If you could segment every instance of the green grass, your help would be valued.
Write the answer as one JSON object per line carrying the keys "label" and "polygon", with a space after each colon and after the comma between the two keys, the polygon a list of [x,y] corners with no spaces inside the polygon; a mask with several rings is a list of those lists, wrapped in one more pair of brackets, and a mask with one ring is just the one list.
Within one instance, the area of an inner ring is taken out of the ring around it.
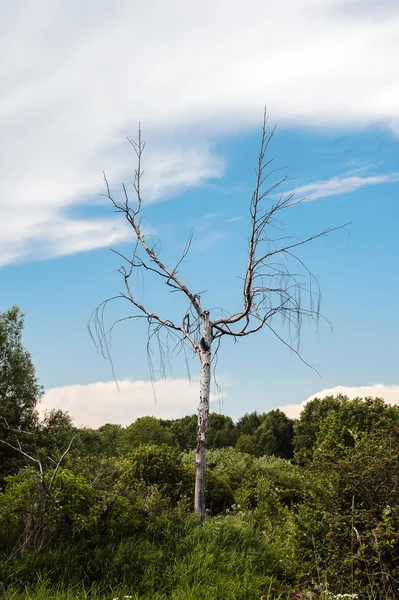
{"label": "green grass", "polygon": [[39,600],[77,600],[81,598],[90,598],[98,600],[128,597],[143,600],[253,600],[262,597],[279,597],[283,584],[278,582],[279,562],[269,549],[267,542],[250,528],[224,518],[211,520],[202,527],[188,524],[182,527],[170,525],[149,535],[132,537],[112,546],[88,548],[84,546],[69,548],[39,555],[27,555],[12,567],[8,577],[8,589],[3,592],[4,600],[24,599]]}
{"label": "green grass", "polygon": [[[213,590],[207,590],[201,587],[195,587],[190,589],[180,588],[173,591],[170,595],[159,593],[149,593],[145,595],[129,594],[129,589],[121,588],[117,588],[106,592],[96,587],[89,589],[85,589],[81,587],[73,587],[61,589],[52,588],[44,584],[42,584],[33,589],[19,590],[9,590],[2,598],[5,600],[98,600],[125,600],[127,596],[134,600],[211,600],[215,598]],[[241,596],[229,595],[229,591],[225,591],[224,599],[229,600]],[[272,600],[278,596],[267,596],[267,590],[264,596],[264,600],[268,598]],[[259,596],[251,596],[252,599],[259,600]]]}

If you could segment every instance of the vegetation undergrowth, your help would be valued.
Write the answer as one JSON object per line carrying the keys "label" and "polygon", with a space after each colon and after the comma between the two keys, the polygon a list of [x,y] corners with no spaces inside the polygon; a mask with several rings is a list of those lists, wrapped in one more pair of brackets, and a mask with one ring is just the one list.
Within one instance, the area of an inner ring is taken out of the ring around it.
{"label": "vegetation undergrowth", "polygon": [[271,590],[276,593],[282,589],[275,576],[279,568],[276,559],[263,539],[249,528],[230,518],[211,519],[201,527],[190,518],[185,518],[177,523],[159,523],[145,534],[128,538],[115,544],[100,547],[89,543],[62,548],[45,554],[29,553],[9,565],[6,577],[11,585],[3,597],[12,598],[27,588],[34,591],[26,592],[26,597],[38,597],[53,590],[67,590],[66,597],[71,594],[73,589],[86,589],[87,594],[108,597],[120,597],[127,594],[143,598],[234,598],[238,600],[259,597]]}
{"label": "vegetation undergrowth", "polygon": [[39,389],[30,358],[20,343],[21,319],[17,309],[0,316],[0,569],[0,596],[5,599],[102,599],[128,597],[144,599],[262,600],[392,600],[399,596],[399,410],[378,398],[348,400],[344,395],[308,401],[298,420],[291,420],[279,410],[244,415],[237,423],[222,414],[211,413],[205,491],[207,515],[202,526],[193,515],[194,479],[195,415],[171,421],[145,417],[126,427],[108,424],[96,429],[76,428],[68,414],[56,410],[39,419],[36,409]]}

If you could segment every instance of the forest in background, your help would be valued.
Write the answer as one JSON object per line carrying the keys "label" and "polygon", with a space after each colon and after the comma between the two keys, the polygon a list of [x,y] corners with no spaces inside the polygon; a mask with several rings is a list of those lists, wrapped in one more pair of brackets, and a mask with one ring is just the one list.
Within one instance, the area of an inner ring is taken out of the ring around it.
{"label": "forest in background", "polygon": [[23,317],[17,307],[0,314],[0,544],[0,594],[5,598],[112,598],[213,600],[271,598],[397,598],[399,584],[399,409],[379,398],[349,399],[341,395],[308,401],[298,420],[292,420],[277,409],[263,414],[247,413],[235,423],[230,417],[217,413],[210,414],[206,479],[207,518],[201,526],[193,514],[194,464],[197,419],[195,415],[169,421],[146,416],[125,427],[109,423],[97,429],[75,428],[70,414],[52,410],[39,420],[37,407],[42,393],[30,355],[22,345]]}

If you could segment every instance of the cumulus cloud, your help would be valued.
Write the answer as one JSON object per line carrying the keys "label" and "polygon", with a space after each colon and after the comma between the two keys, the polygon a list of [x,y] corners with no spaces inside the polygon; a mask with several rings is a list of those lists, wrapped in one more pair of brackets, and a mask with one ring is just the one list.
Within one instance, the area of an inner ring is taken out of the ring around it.
{"label": "cumulus cloud", "polygon": [[338,386],[325,389],[308,397],[306,400],[299,404],[290,404],[279,407],[289,418],[299,418],[301,412],[307,403],[315,398],[323,398],[327,396],[335,396],[338,394],[346,395],[349,399],[371,397],[379,397],[384,399],[387,404],[394,405],[399,404],[399,385],[394,385],[375,384],[367,386]]}
{"label": "cumulus cloud", "polygon": [[[102,0],[40,0],[34,3],[23,0],[10,5],[0,22],[0,125],[2,133],[0,141],[0,252],[3,264],[46,253],[50,255],[81,251],[123,239],[127,232],[120,228],[111,234],[109,221],[99,220],[92,232],[90,223],[72,216],[71,208],[94,197],[101,188],[100,174],[104,168],[112,181],[126,177],[133,164],[123,137],[134,136],[137,122],[142,121],[153,156],[148,156],[148,168],[153,167],[147,196],[153,200],[221,174],[223,166],[211,150],[215,136],[258,124],[262,106],[266,101],[275,122],[323,127],[353,127],[383,124],[397,131],[399,96],[398,46],[399,42],[399,15],[394,0],[284,0],[277,2],[203,0],[200,12],[195,4],[178,0],[155,0],[151,3],[116,0],[111,4]],[[61,218],[67,226],[59,244],[52,232]]]}
{"label": "cumulus cloud", "polygon": [[[199,394],[199,386],[194,381],[191,385],[187,379],[171,379],[156,382],[155,391],[155,401],[153,388],[150,381],[138,381],[124,380],[118,382],[120,392],[114,381],[93,383],[85,385],[72,385],[48,389],[39,405],[39,409],[42,414],[45,410],[58,409],[69,412],[77,426],[84,426],[96,428],[106,423],[117,423],[124,426],[129,424],[139,417],[148,416],[171,419],[195,413],[197,409]],[[212,395],[211,400],[217,402],[218,398]]]}

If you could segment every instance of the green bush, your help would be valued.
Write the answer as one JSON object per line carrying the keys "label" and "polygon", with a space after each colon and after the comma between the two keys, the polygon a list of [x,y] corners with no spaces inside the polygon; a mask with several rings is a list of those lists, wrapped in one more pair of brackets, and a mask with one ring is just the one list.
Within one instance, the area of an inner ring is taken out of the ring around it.
{"label": "green bush", "polygon": [[25,540],[35,528],[39,521],[40,513],[40,508],[45,500],[40,485],[40,480],[37,472],[32,468],[22,468],[18,474],[5,477],[5,482],[6,486],[4,492],[0,494],[0,554],[6,555],[14,549],[19,544],[23,544]]}
{"label": "green bush", "polygon": [[132,452],[129,456],[123,479],[124,484],[132,486],[138,482],[141,482],[148,486],[155,485],[174,503],[188,492],[190,484],[188,471],[183,464],[181,452],[176,448],[165,445],[143,445]]}
{"label": "green bush", "polygon": [[[354,445],[344,448],[337,446],[335,451],[323,446],[315,452],[313,463],[308,468],[306,473],[309,485],[303,504],[299,508],[297,523],[298,529],[297,542],[303,557],[303,566],[310,576],[316,576],[316,570],[323,573],[333,583],[332,590],[341,591],[349,580],[359,590],[383,589],[387,598],[393,594],[392,585],[399,577],[399,567],[397,559],[399,555],[399,432],[393,431],[389,435],[382,433],[359,433],[354,440]],[[315,557],[317,557],[317,570],[315,566]]]}

